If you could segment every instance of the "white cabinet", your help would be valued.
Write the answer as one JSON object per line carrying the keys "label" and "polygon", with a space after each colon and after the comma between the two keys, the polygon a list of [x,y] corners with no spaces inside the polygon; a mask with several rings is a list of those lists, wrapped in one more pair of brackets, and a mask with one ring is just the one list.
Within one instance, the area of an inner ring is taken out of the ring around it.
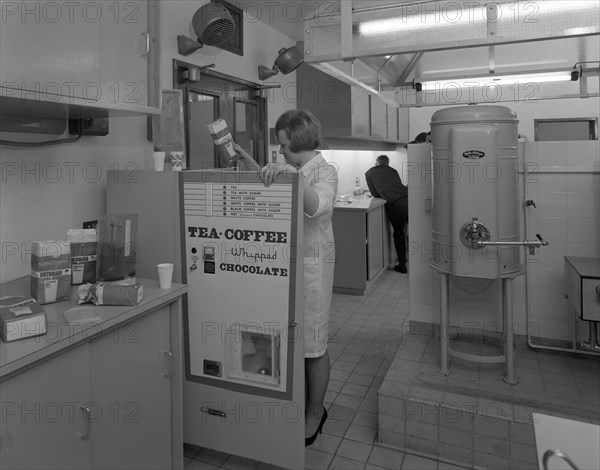
{"label": "white cabinet", "polygon": [[[357,137],[383,141],[397,141],[398,130],[397,109],[370,95],[361,89],[347,84],[307,64],[304,64],[297,69],[297,108],[308,109],[320,120],[324,138],[332,138]],[[392,107],[397,112],[394,117]]]}
{"label": "white cabinet", "polygon": [[398,141],[406,143],[410,142],[412,140],[409,136],[409,108],[397,108],[398,116]]}
{"label": "white cabinet", "polygon": [[155,73],[159,51],[157,23],[160,7],[156,1],[129,0],[106,2],[42,2],[36,1],[2,2],[3,17],[0,32],[0,55],[2,62],[0,73],[0,94],[10,100],[31,101],[136,112],[159,112],[158,86],[154,81],[159,74]]}
{"label": "white cabinet", "polygon": [[90,352],[90,388],[91,401],[103,412],[91,425],[91,459],[93,468],[104,469],[165,469],[171,467],[171,441],[169,431],[171,427],[171,379],[173,366],[170,339],[170,321],[168,308],[164,306],[161,310],[142,317],[107,333],[91,343]]}
{"label": "white cabinet", "polygon": [[16,376],[1,384],[2,420],[0,467],[6,469],[67,469],[82,470],[91,468],[90,453],[90,414],[86,411],[90,409],[89,358],[89,344],[84,344],[51,360],[45,362]]}
{"label": "white cabinet", "polygon": [[334,276],[334,291],[347,294],[364,295],[369,286],[391,262],[389,225],[384,212],[385,201],[381,199],[373,199],[368,202],[359,202],[356,209],[345,207],[335,208],[333,213],[332,222],[336,247],[336,262]]}
{"label": "white cabinet", "polygon": [[370,107],[370,111],[371,137],[383,140],[394,140],[388,135],[387,120],[387,104],[379,99],[369,95]]}
{"label": "white cabinet", "polygon": [[399,108],[395,107],[396,106],[387,105],[387,136],[388,140],[395,141],[399,141],[399,124],[398,120],[399,114]]}
{"label": "white cabinet", "polygon": [[172,435],[181,433],[181,419],[172,426],[173,410],[180,409],[181,375],[177,372],[181,362],[179,341],[172,342],[172,330],[178,323],[170,304],[155,309],[98,336],[92,334],[102,330],[91,328],[89,340],[44,361],[2,382],[1,393],[3,416],[1,432],[2,452],[0,456],[0,467],[9,469],[165,469],[179,466],[181,448],[174,449]]}

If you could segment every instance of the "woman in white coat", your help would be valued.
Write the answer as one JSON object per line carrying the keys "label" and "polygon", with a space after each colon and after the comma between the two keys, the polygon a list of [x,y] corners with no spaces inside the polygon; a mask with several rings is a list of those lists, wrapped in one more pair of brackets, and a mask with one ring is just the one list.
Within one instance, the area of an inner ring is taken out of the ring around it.
{"label": "woman in white coat", "polygon": [[309,112],[302,109],[285,112],[277,121],[275,128],[280,148],[279,153],[284,156],[286,163],[270,163],[261,168],[239,145],[234,144],[237,159],[246,169],[259,170],[264,185],[269,186],[279,174],[286,171],[300,172],[304,198],[304,240],[303,244],[304,266],[304,328],[303,333],[305,353],[306,399],[305,420],[305,445],[311,445],[321,431],[327,418],[327,410],[322,406],[329,379],[330,364],[327,349],[328,326],[332,295],[335,257],[333,231],[331,221],[334,203],[337,194],[338,176],[335,167],[327,163],[319,152],[321,127],[319,121]]}

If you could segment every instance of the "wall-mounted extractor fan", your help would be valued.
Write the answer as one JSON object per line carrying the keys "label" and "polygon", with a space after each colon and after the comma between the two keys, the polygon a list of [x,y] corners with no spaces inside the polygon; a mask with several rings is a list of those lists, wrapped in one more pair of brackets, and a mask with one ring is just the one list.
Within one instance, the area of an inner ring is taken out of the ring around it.
{"label": "wall-mounted extractor fan", "polygon": [[228,41],[235,31],[235,24],[231,14],[225,6],[218,3],[207,3],[199,8],[194,15],[192,21],[192,26],[198,38],[197,41],[183,35],[178,35],[177,40],[179,54],[186,56],[192,53],[205,45],[214,46],[218,46]]}

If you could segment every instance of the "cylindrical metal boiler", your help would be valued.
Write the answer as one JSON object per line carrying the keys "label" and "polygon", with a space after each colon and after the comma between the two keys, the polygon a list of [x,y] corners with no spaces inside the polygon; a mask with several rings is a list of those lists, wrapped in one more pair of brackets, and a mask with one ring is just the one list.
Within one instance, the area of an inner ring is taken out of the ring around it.
{"label": "cylindrical metal boiler", "polygon": [[482,246],[480,242],[517,242],[519,238],[518,169],[518,139],[516,114],[507,107],[487,105],[473,105],[444,109],[433,113],[431,124],[433,159],[433,252],[432,266],[439,271],[460,276],[487,278],[505,277],[522,269],[518,246]]}

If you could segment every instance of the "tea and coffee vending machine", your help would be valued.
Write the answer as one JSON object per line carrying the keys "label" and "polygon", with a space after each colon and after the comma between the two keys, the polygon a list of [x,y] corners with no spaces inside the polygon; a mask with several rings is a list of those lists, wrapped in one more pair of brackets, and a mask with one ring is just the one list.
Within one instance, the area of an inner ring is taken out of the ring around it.
{"label": "tea and coffee vending machine", "polygon": [[270,187],[265,187],[255,172],[235,172],[226,169],[176,172],[140,172],[128,181],[125,172],[111,172],[108,177],[108,211],[138,213],[138,273],[141,278],[156,279],[156,263],[175,260],[174,281],[188,283],[189,289],[184,307],[185,380],[183,386],[184,442],[292,469],[304,468],[304,356],[302,336],[303,314],[302,212],[300,201],[302,196],[296,175],[280,176]]}

